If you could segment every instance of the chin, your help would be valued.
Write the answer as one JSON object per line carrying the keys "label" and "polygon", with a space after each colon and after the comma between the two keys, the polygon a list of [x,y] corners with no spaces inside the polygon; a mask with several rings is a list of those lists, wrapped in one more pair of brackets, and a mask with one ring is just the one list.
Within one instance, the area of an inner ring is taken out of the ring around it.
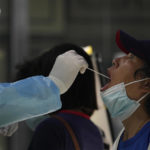
{"label": "chin", "polygon": [[101,89],[102,92],[106,90],[111,87],[110,85],[110,81],[109,83],[105,84]]}
{"label": "chin", "polygon": [[108,90],[107,89],[112,87],[113,86],[118,84],[122,82],[113,82],[111,81],[109,82],[102,87],[101,90],[102,91]]}

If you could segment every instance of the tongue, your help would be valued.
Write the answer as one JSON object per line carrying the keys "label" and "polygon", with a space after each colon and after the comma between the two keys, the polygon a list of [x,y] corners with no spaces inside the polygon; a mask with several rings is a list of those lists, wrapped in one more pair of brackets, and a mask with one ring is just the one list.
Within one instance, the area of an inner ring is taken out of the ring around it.
{"label": "tongue", "polygon": [[103,91],[107,89],[108,87],[108,82],[105,86],[100,89],[100,91]]}

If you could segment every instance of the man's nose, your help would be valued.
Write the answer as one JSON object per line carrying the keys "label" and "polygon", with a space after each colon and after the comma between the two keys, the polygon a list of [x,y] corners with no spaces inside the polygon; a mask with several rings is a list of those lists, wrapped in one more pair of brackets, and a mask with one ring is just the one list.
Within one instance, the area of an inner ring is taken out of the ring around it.
{"label": "man's nose", "polygon": [[118,67],[121,63],[122,61],[123,63],[123,59],[124,61],[126,56],[121,56],[123,57],[118,57],[114,59],[113,58],[112,65],[115,65],[113,66]]}

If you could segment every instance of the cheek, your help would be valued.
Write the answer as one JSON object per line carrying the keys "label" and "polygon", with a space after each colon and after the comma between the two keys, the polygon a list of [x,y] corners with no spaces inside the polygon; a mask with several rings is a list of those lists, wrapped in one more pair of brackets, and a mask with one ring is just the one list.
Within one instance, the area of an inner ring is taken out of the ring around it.
{"label": "cheek", "polygon": [[135,80],[134,79],[134,72],[133,68],[130,68],[125,66],[123,67],[119,67],[115,70],[114,71],[112,74],[113,75],[113,79],[118,82],[120,83],[121,82],[129,83],[127,82]]}

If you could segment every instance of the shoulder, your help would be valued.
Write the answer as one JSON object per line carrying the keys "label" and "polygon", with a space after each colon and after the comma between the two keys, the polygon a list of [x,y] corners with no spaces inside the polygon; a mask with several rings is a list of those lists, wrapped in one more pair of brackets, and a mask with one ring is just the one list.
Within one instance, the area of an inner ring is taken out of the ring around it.
{"label": "shoulder", "polygon": [[48,118],[41,122],[36,129],[35,134],[37,132],[41,132],[47,134],[49,134],[49,131],[52,135],[52,132],[56,132],[54,133],[61,132],[59,131],[63,129],[62,123],[58,120],[52,117],[51,117],[49,118]]}
{"label": "shoulder", "polygon": [[62,139],[65,139],[65,133],[63,129],[62,130],[62,126],[56,119],[50,118],[47,119],[40,123],[38,127],[37,127],[35,132],[34,133],[31,144],[30,143],[30,147],[32,150],[36,149],[34,150],[38,150],[45,149],[43,150],[53,149],[58,150],[61,148],[59,147],[64,147],[64,140]]}

